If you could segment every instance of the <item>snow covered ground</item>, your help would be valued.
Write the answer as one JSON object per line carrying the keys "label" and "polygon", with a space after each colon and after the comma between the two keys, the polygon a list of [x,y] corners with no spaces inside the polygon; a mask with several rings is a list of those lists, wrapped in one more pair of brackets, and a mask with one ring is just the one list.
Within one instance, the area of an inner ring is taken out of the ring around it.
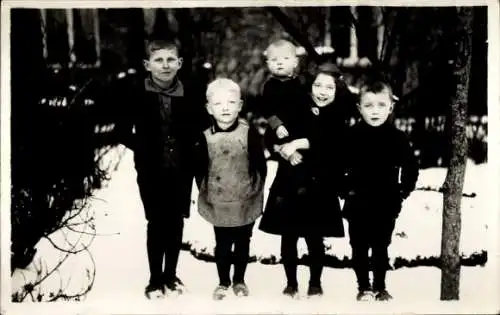
{"label": "snow covered ground", "polygon": [[[69,256],[65,262],[33,292],[35,297],[40,293],[42,302],[50,298],[50,293],[62,288],[67,295],[78,293],[89,284],[95,271],[95,281],[84,302],[36,304],[36,312],[65,313],[75,310],[86,313],[263,313],[333,313],[359,313],[416,312],[420,313],[443,312],[485,312],[498,311],[498,257],[490,254],[485,267],[463,267],[461,281],[461,301],[457,303],[439,303],[440,270],[432,267],[402,268],[388,273],[388,287],[395,299],[388,303],[355,303],[356,283],[352,269],[325,268],[323,279],[325,294],[322,298],[312,300],[304,298],[294,302],[281,296],[285,278],[281,265],[267,265],[257,262],[249,265],[246,279],[253,295],[243,299],[233,297],[221,302],[211,301],[211,293],[218,281],[215,265],[197,259],[187,251],[182,252],[179,264],[179,275],[190,291],[183,296],[164,300],[148,301],[144,298],[143,289],[148,279],[147,260],[145,249],[145,219],[135,179],[131,152],[120,147],[106,156],[104,164],[114,162],[124,153],[122,161],[106,187],[98,191],[86,214],[95,216],[94,224],[97,235],[91,243],[91,235],[62,230],[51,238],[57,244],[68,247],[68,238],[77,248],[90,243],[89,251]],[[415,191],[406,202],[394,233],[404,230],[406,237],[395,237],[390,249],[392,257],[405,257],[409,259],[417,255],[428,257],[439,255],[442,199],[441,194],[434,192]],[[489,239],[491,232],[488,228],[488,203],[482,183],[488,174],[485,165],[476,166],[469,164],[467,171],[465,193],[476,192],[477,198],[463,198],[463,225],[461,250],[464,256],[483,250],[491,251]],[[25,270],[17,270],[12,277],[12,292],[19,291],[22,286],[43,276],[57,264],[63,254],[45,239],[37,245],[38,251],[33,264]],[[212,227],[198,216],[193,203],[192,216],[186,223],[184,239],[193,252],[211,254],[214,244]],[[258,259],[275,255],[279,260],[279,238],[264,234],[255,229],[251,251]],[[443,182],[445,169],[423,171],[418,186],[439,187]],[[348,239],[326,239],[331,248],[329,254],[338,257],[350,257]],[[308,268],[301,266],[299,272],[303,293],[308,279]],[[29,308],[29,303],[17,303],[8,308],[15,314]],[[302,242],[299,248],[303,254],[306,248]],[[429,213],[423,216],[423,209]]]}

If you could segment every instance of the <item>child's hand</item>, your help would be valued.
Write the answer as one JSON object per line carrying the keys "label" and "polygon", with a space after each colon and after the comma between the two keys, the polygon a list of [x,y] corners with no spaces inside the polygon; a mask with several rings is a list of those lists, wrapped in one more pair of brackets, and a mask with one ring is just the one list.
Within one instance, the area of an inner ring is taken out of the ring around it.
{"label": "child's hand", "polygon": [[282,150],[283,145],[274,145],[273,148],[274,152],[281,153],[281,148]]}
{"label": "child's hand", "polygon": [[294,166],[299,164],[302,163],[302,156],[299,152],[295,151],[290,157],[289,159],[290,163]]}
{"label": "child's hand", "polygon": [[277,137],[280,139],[282,139],[290,135],[285,127],[286,126],[280,125],[276,130]]}
{"label": "child's hand", "polygon": [[297,149],[295,145],[291,142],[281,145],[280,151],[279,151],[282,157],[288,160],[290,159],[291,155],[297,151]]}

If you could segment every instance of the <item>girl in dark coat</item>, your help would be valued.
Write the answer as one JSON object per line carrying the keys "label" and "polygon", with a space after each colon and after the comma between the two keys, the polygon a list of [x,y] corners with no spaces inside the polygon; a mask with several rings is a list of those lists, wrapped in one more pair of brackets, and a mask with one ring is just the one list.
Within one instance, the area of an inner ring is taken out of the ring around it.
{"label": "girl in dark coat", "polygon": [[287,285],[283,293],[294,297],[298,294],[297,271],[297,242],[300,237],[304,237],[308,247],[311,277],[309,283],[308,296],[321,295],[323,291],[321,285],[321,276],[325,251],[323,241],[323,237],[344,237],[344,230],[339,201],[337,196],[338,184],[342,176],[339,152],[334,151],[336,147],[340,147],[339,140],[346,125],[345,121],[349,106],[355,107],[355,101],[346,86],[335,73],[335,67],[329,63],[320,67],[312,87],[308,114],[304,116],[302,123],[302,138],[298,138],[280,146],[275,145],[272,133],[265,135],[266,144],[274,153],[273,158],[279,162],[278,170],[269,195],[265,211],[259,228],[266,233],[281,235],[281,255],[287,279]]}

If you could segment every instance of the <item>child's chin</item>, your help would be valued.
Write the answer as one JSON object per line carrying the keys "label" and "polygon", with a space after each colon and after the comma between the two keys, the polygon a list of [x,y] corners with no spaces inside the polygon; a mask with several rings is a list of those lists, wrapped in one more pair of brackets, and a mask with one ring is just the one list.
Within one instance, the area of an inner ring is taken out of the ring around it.
{"label": "child's chin", "polygon": [[374,127],[377,127],[382,125],[384,121],[383,120],[380,120],[376,121],[368,121],[368,124]]}
{"label": "child's chin", "polygon": [[233,117],[228,117],[224,116],[218,119],[218,121],[222,123],[228,124],[229,123],[233,123],[237,120]]}
{"label": "child's chin", "polygon": [[318,107],[323,107],[329,104],[330,103],[331,103],[330,101],[326,100],[316,100],[315,102]]}

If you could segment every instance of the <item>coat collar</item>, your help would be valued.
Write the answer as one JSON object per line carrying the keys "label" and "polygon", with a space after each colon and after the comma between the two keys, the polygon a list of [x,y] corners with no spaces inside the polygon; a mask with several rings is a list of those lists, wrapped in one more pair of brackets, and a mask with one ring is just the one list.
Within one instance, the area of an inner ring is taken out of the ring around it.
{"label": "coat collar", "polygon": [[225,129],[225,130],[221,128],[214,122],[212,125],[211,130],[212,134],[214,134],[220,132],[231,132],[235,130],[236,130],[239,125],[239,119],[237,119],[229,128]]}
{"label": "coat collar", "polygon": [[169,88],[165,89],[164,89],[159,86],[152,80],[151,76],[148,76],[145,80],[145,90],[151,92],[153,92],[161,94],[168,96],[180,97],[184,96],[184,88],[182,82],[176,77],[175,76],[174,80]]}

